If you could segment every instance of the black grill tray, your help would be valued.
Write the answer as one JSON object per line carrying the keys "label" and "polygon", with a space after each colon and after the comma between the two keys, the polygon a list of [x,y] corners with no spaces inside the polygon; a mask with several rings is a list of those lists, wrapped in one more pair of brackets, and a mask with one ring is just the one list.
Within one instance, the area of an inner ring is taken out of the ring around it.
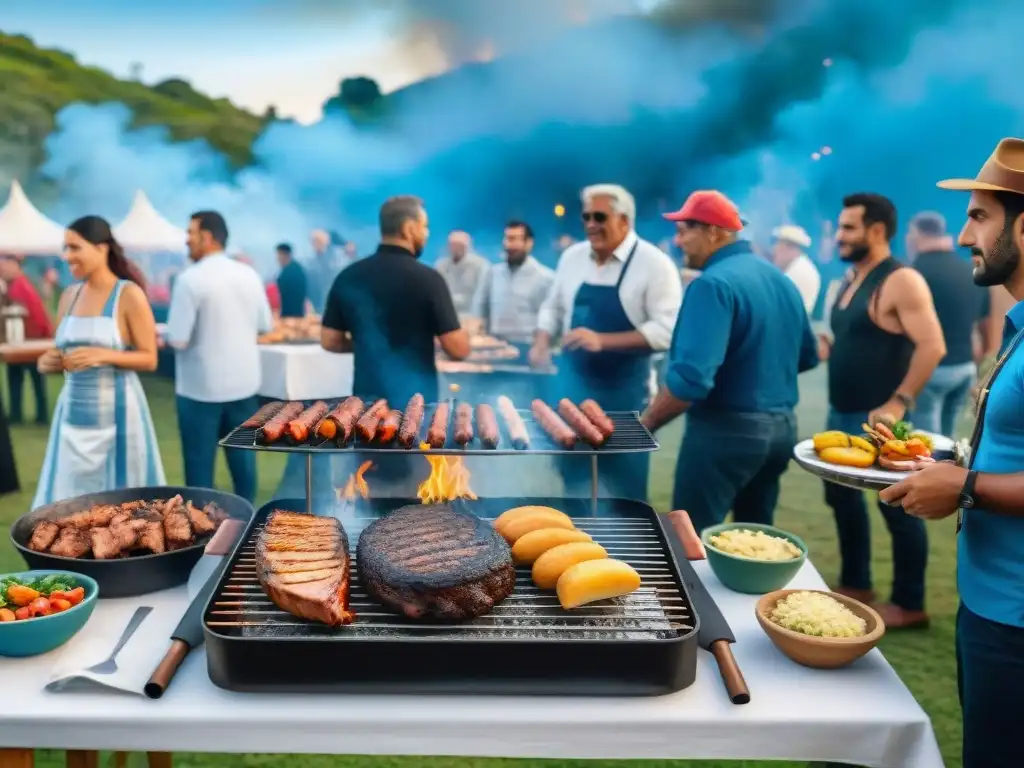
{"label": "black grill tray", "polygon": [[562,509],[609,551],[610,556],[627,561],[641,573],[642,587],[635,595],[567,612],[561,609],[553,592],[538,590],[530,580],[529,568],[518,567],[515,593],[488,615],[469,622],[412,621],[369,599],[360,583],[354,555],[359,533],[374,517],[419,500],[384,499],[360,502],[352,516],[342,516],[352,551],[352,606],[358,617],[349,627],[333,628],[303,620],[280,611],[266,598],[256,578],[253,558],[255,538],[273,509],[305,510],[303,499],[277,500],[260,509],[237,547],[203,614],[209,677],[220,688],[246,692],[644,696],[668,694],[690,686],[695,680],[698,624],[676,558],[682,550],[650,506],[638,501],[602,498],[594,515],[587,499],[524,498],[456,502],[457,508],[491,520],[507,509],[529,503]]}

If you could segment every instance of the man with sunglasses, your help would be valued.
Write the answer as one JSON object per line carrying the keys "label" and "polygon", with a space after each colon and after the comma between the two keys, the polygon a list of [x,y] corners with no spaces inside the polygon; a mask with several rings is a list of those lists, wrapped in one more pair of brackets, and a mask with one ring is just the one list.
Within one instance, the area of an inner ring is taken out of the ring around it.
{"label": "man with sunglasses", "polygon": [[[556,395],[578,402],[593,397],[606,411],[642,411],[649,399],[653,354],[668,348],[682,299],[681,279],[669,256],[634,232],[635,202],[631,194],[621,186],[604,184],[583,189],[583,222],[588,240],[568,247],[560,258],[553,283],[539,314],[538,327],[530,353],[530,363],[540,366],[550,362],[552,341],[560,336],[562,349]],[[603,496],[646,499],[649,453],[601,457],[600,476]],[[568,456],[560,465],[568,496],[589,495],[589,462]]]}
{"label": "man with sunglasses", "polygon": [[686,412],[687,426],[677,463],[672,509],[687,509],[697,530],[722,522],[731,509],[736,522],[771,524],[779,493],[779,480],[788,465],[796,438],[795,408],[799,397],[797,376],[818,365],[817,346],[801,296],[794,283],[771,263],[754,253],[750,243],[737,237],[744,225],[734,204],[718,191],[694,192],[679,211],[663,215],[677,226],[676,242],[686,255],[687,266],[702,272],[689,286],[669,353],[666,382],[642,421],[653,432]]}

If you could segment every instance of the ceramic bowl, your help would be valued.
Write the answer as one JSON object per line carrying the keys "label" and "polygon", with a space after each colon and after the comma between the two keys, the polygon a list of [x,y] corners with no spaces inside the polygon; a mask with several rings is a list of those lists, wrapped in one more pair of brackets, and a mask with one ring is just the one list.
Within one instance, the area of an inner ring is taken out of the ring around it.
{"label": "ceramic bowl", "polygon": [[79,604],[59,613],[22,620],[0,622],[0,657],[29,657],[49,652],[65,644],[86,625],[96,605],[99,589],[96,581],[89,577],[68,571],[35,570],[26,572],[1,575],[0,579],[11,577],[22,579],[36,579],[57,574],[71,576],[78,585],[84,587],[85,597]]}
{"label": "ceramic bowl", "polygon": [[[807,558],[808,550],[806,545],[799,537],[773,526],[748,523],[725,523],[704,529],[701,534],[709,565],[722,584],[734,591],[747,594],[764,594],[785,587],[802,567]],[[715,548],[711,541],[712,537],[725,531],[738,529],[756,531],[761,531],[768,535],[789,540],[801,550],[801,555],[790,560],[780,561],[759,560],[727,553]]]}

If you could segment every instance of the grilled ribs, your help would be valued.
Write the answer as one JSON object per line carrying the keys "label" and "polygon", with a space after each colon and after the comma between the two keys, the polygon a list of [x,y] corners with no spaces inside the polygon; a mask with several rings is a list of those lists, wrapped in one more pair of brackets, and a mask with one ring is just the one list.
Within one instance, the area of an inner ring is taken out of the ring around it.
{"label": "grilled ribs", "polygon": [[354,616],[349,610],[349,555],[347,535],[339,519],[278,510],[269,515],[265,528],[258,535],[256,550],[257,575],[266,594],[277,607],[295,616],[335,626],[351,623]]}
{"label": "grilled ribs", "polygon": [[457,620],[477,617],[485,614],[511,594],[515,585],[515,572],[509,546],[490,524],[472,515],[457,512],[448,505],[405,506],[373,522],[363,532],[357,545],[357,561],[361,581],[370,596],[412,618],[432,617]]}

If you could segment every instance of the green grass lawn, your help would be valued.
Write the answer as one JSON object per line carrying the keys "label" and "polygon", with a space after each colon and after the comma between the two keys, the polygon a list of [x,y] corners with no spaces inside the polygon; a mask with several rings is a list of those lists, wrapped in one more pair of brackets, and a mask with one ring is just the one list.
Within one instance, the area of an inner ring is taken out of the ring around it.
{"label": "green grass lawn", "polygon": [[[930,526],[931,550],[928,584],[928,607],[933,619],[930,630],[905,634],[889,633],[881,643],[882,651],[932,719],[947,766],[960,766],[961,725],[955,687],[954,614],[956,609],[954,524],[952,520]],[[404,768],[423,767],[494,768],[506,766],[545,765],[549,768],[624,766],[629,763],[609,761],[542,761],[438,758],[340,757],[248,755],[228,758],[224,756],[181,754],[176,757],[176,766],[242,765],[247,766],[309,766],[313,768]],[[777,518],[779,525],[802,536],[810,547],[813,561],[828,581],[837,573],[836,537],[830,511],[823,503],[821,482],[794,466],[785,477]],[[4,529],[0,546],[0,572],[24,567],[5,536],[7,526],[29,508],[46,444],[47,430],[32,426],[19,426],[13,432],[23,492],[0,500],[0,524]],[[183,483],[180,449],[173,407],[173,385],[168,381],[148,378],[146,387],[170,483]],[[655,455],[652,467],[652,501],[659,511],[669,511],[671,479],[680,433],[678,426],[661,433],[662,450]],[[809,435],[823,425],[825,407],[824,374],[817,370],[802,378],[801,435]],[[880,516],[873,507],[876,588],[885,595],[891,575],[890,543]],[[282,458],[260,454],[260,504],[270,499],[284,467]],[[49,768],[64,764],[59,753],[40,753],[39,765]],[[218,485],[231,488],[223,457],[219,458]],[[752,763],[693,762],[685,764],[710,768],[717,766],[756,765]],[[685,763],[668,761],[636,762],[649,768]],[[54,401],[60,385],[59,378],[50,381]],[[26,392],[26,418],[33,416]]]}

